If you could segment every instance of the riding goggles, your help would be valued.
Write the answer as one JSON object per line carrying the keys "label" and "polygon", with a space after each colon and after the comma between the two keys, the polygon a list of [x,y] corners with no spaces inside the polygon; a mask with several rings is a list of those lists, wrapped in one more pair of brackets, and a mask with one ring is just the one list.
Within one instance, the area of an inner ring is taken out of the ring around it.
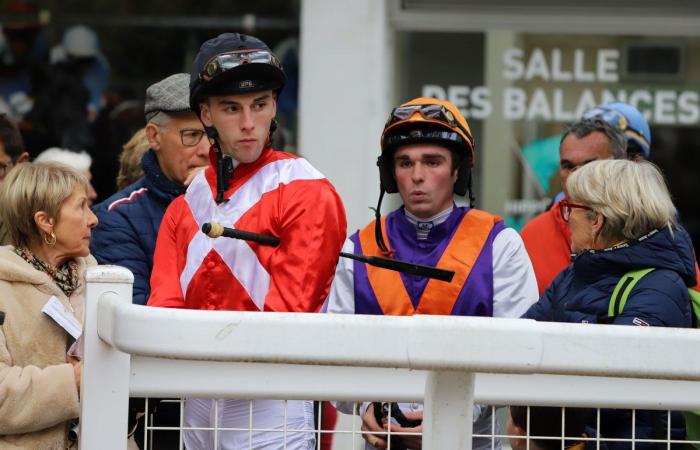
{"label": "riding goggles", "polygon": [[424,119],[435,120],[442,122],[451,128],[457,128],[461,130],[468,139],[471,145],[473,140],[470,132],[461,124],[456,119],[453,113],[444,106],[436,104],[421,104],[415,105],[400,106],[393,109],[386,124],[387,127],[397,122],[408,119],[416,112],[420,113]]}
{"label": "riding goggles", "polygon": [[247,50],[243,51],[238,51],[219,54],[210,59],[204,66],[199,75],[200,79],[204,81],[208,81],[222,74],[227,71],[245,64],[256,63],[268,64],[282,70],[282,65],[276,56],[267,50]]}

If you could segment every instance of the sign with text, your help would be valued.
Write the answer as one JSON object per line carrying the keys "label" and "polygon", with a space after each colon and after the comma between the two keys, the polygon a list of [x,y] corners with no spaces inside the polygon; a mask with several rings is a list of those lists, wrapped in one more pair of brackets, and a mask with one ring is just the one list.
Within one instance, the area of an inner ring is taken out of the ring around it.
{"label": "sign with text", "polygon": [[615,48],[585,49],[580,48],[565,50],[557,48],[545,49],[536,47],[527,52],[521,48],[509,48],[502,53],[500,77],[513,84],[495,92],[487,86],[478,86],[423,84],[422,95],[450,100],[459,107],[467,118],[482,120],[498,112],[505,120],[533,120],[563,122],[574,122],[587,110],[598,104],[610,101],[622,101],[637,107],[651,123],[663,125],[697,125],[700,121],[700,91],[681,85],[677,88],[669,88],[668,84],[646,85],[642,87],[627,87],[621,84],[621,51]]}

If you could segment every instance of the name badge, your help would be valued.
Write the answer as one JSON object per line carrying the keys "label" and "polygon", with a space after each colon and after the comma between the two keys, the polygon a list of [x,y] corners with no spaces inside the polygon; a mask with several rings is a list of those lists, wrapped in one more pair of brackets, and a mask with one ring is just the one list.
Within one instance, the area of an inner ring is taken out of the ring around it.
{"label": "name badge", "polygon": [[72,310],[67,307],[56,297],[52,296],[41,310],[50,317],[76,340],[79,338],[82,332],[82,327]]}

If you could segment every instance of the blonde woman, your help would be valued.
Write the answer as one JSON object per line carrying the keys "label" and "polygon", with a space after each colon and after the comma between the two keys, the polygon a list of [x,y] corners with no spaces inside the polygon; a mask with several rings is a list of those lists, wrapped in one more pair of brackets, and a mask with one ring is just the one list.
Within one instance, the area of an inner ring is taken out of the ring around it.
{"label": "blonde woman", "polygon": [[[625,160],[602,160],[588,163],[571,174],[567,182],[568,197],[558,204],[572,234],[572,264],[559,274],[537,302],[528,311],[523,317],[546,321],[581,323],[610,323],[618,325],[689,327],[691,323],[691,302],[688,288],[696,283],[695,258],[688,233],[676,223],[677,213],[662,175],[652,163]],[[631,411],[602,410],[600,435],[609,438],[630,438],[632,430]],[[636,411],[636,439],[654,439],[660,426],[666,437],[666,415],[647,411]],[[682,418],[673,413],[672,439],[683,439]],[[630,442],[606,442],[610,450],[630,449]],[[636,449],[652,448],[655,444],[637,442]],[[654,269],[639,277],[642,269]],[[625,282],[630,289],[624,289]]]}
{"label": "blonde woman", "polygon": [[82,324],[85,286],[84,277],[86,267],[97,264],[89,254],[89,240],[97,219],[88,206],[88,183],[85,177],[67,166],[55,163],[21,163],[10,173],[0,187],[0,213],[8,228],[13,245],[0,247],[0,448],[25,449],[63,449],[77,446],[68,436],[79,414],[79,399],[81,367],[79,360],[66,353],[74,340],[75,328],[59,324],[59,317]]}

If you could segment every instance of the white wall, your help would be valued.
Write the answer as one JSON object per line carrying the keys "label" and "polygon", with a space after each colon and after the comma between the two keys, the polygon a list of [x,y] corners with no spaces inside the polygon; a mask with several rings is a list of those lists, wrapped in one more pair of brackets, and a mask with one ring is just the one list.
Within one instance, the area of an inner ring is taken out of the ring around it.
{"label": "white wall", "polygon": [[[520,168],[514,152],[513,123],[503,118],[502,105],[495,103],[494,108],[494,113],[483,123],[482,140],[481,146],[477,145],[477,159],[481,158],[482,171],[480,185],[477,189],[477,203],[478,207],[495,214],[504,215],[506,202],[514,197],[515,192],[516,172]],[[485,83],[492,93],[502,92],[504,88],[511,84],[501,76],[502,56],[505,49],[514,47],[515,34],[508,31],[490,31],[486,33],[484,68],[485,68]]]}
{"label": "white wall", "polygon": [[392,94],[393,62],[392,33],[388,24],[386,2],[374,0],[302,0],[301,11],[301,32],[299,152],[330,179],[340,193],[348,213],[348,234],[365,224],[374,217],[368,207],[376,204],[379,188],[379,178],[376,166],[381,132],[391,105]]}

